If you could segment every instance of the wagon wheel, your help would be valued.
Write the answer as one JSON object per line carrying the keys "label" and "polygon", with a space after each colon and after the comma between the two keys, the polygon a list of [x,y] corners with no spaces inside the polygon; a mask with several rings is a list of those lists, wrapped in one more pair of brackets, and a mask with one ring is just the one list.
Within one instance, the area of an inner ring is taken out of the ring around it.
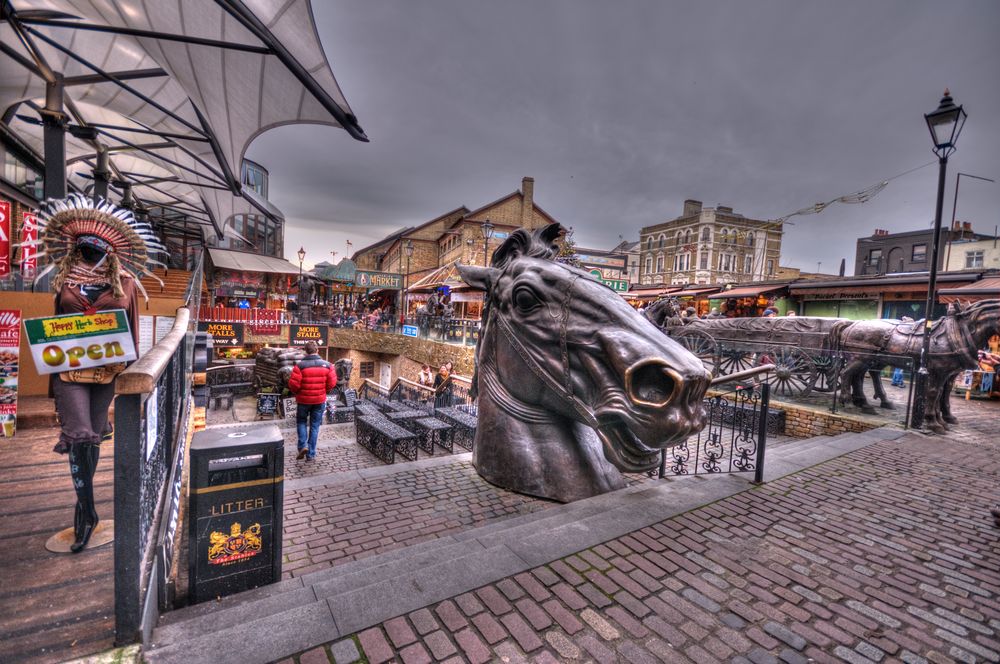
{"label": "wagon wheel", "polygon": [[801,349],[794,347],[774,347],[758,355],[758,364],[775,364],[775,369],[764,376],[763,380],[771,385],[772,393],[777,396],[807,396],[812,389],[817,377],[817,372],[812,360]]}
{"label": "wagon wheel", "polygon": [[755,363],[755,352],[740,348],[728,347],[723,347],[719,353],[716,368],[715,375],[719,376],[732,374],[752,368]]}
{"label": "wagon wheel", "polygon": [[813,389],[819,392],[832,392],[836,387],[842,365],[836,360],[832,356],[824,354],[813,358],[813,363],[817,374]]}
{"label": "wagon wheel", "polygon": [[717,362],[717,353],[718,349],[717,344],[713,337],[704,331],[698,330],[684,330],[671,337],[677,342],[683,346],[690,352],[700,359],[707,370],[714,374]]}

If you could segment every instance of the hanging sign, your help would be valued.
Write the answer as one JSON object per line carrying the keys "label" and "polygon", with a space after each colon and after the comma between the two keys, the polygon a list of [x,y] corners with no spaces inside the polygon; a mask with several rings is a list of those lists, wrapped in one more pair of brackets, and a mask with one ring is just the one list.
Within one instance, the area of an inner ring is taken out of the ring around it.
{"label": "hanging sign", "polygon": [[304,346],[307,342],[312,341],[316,343],[319,347],[328,347],[328,326],[322,325],[300,324],[291,324],[289,327],[289,342],[291,346]]}
{"label": "hanging sign", "polygon": [[20,241],[22,243],[21,252],[21,263],[20,268],[23,279],[28,280],[34,279],[37,267],[37,249],[35,245],[29,245],[24,243],[34,243],[38,240],[37,220],[34,214],[24,212],[22,218],[22,223]]}
{"label": "hanging sign", "polygon": [[243,323],[235,323],[206,321],[198,323],[198,331],[206,332],[212,336],[214,347],[231,346],[241,346],[245,344],[244,327]]}
{"label": "hanging sign", "polygon": [[69,314],[51,317],[24,320],[25,330],[37,372],[42,375],[102,366],[109,364],[132,361],[138,358],[125,309],[117,309],[90,314]]}
{"label": "hanging sign", "polygon": [[5,277],[9,275],[11,270],[10,252],[11,218],[11,203],[8,201],[0,200],[0,277]]}
{"label": "hanging sign", "polygon": [[0,310],[0,423],[3,437],[10,438],[16,434],[17,393],[19,368],[19,359],[21,314],[21,310]]}

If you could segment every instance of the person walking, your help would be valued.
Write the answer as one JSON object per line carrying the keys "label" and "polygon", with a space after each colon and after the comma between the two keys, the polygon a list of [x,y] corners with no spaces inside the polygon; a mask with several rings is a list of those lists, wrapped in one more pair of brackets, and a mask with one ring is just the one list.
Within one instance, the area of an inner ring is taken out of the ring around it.
{"label": "person walking", "polygon": [[297,406],[296,417],[298,440],[297,446],[298,452],[296,459],[315,459],[318,435],[326,405],[327,392],[335,387],[337,383],[336,372],[333,366],[318,355],[318,345],[310,340],[305,345],[306,356],[297,363],[288,382],[289,389],[295,397]]}

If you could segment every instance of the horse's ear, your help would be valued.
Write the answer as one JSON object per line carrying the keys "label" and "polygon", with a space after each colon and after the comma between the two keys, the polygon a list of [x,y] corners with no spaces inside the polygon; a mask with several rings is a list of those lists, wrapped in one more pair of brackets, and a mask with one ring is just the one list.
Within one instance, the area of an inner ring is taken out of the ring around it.
{"label": "horse's ear", "polygon": [[554,222],[542,228],[538,231],[538,237],[545,243],[550,245],[554,244],[559,237],[564,233],[564,228],[558,222]]}
{"label": "horse's ear", "polygon": [[494,268],[474,266],[466,266],[456,262],[456,266],[463,281],[468,285],[479,290],[488,291],[499,276],[499,271]]}

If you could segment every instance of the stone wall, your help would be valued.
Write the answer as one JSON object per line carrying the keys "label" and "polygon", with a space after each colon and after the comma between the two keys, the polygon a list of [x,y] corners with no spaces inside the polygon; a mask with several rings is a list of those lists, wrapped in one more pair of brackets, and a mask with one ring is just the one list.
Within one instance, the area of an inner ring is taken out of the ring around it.
{"label": "stone wall", "polygon": [[882,423],[870,421],[848,415],[831,413],[804,408],[785,403],[777,403],[773,405],[785,411],[785,434],[794,437],[832,436],[844,433],[858,433],[880,427]]}

